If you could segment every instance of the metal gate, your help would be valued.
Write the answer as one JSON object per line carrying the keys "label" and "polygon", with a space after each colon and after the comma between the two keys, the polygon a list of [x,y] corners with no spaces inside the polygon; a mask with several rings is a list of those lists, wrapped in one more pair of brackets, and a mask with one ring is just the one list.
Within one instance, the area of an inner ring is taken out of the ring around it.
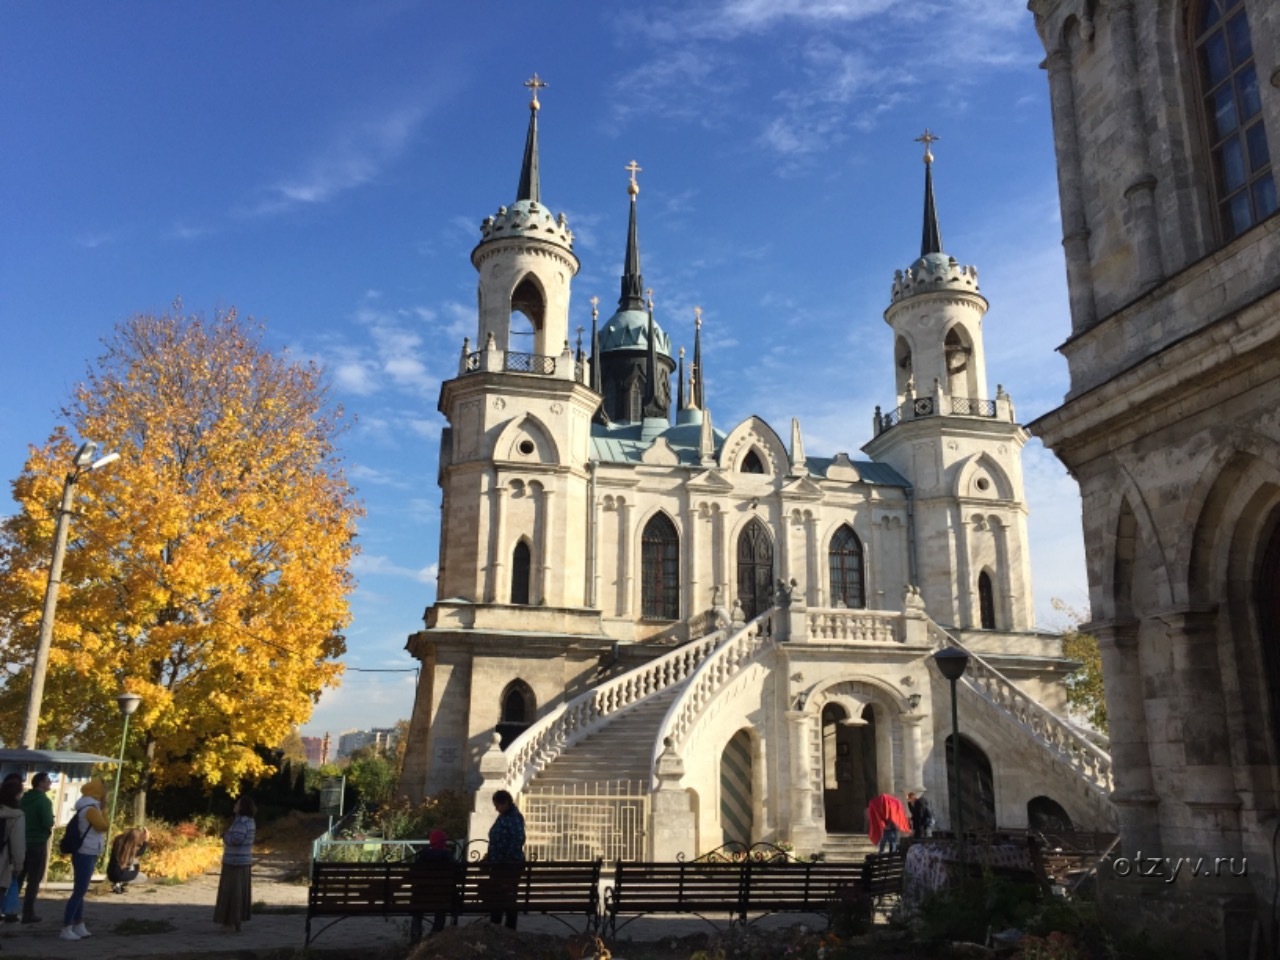
{"label": "metal gate", "polygon": [[642,860],[648,858],[647,831],[650,802],[647,785],[640,781],[607,781],[553,786],[525,792],[519,801],[525,819],[527,856],[542,861],[604,860],[611,863],[620,860]]}

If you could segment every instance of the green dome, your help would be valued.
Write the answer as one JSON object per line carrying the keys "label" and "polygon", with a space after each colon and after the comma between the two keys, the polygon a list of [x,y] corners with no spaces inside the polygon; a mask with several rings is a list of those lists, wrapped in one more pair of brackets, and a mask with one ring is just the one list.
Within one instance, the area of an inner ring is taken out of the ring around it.
{"label": "green dome", "polygon": [[[620,310],[612,316],[600,330],[599,339],[601,352],[632,349],[647,350],[649,318],[647,311],[637,310]],[[655,321],[655,352],[672,359],[670,338]]]}

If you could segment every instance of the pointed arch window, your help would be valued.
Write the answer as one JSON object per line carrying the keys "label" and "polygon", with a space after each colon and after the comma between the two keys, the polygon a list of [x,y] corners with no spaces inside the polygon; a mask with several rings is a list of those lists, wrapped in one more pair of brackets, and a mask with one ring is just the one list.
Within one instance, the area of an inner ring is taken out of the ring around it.
{"label": "pointed arch window", "polygon": [[[544,295],[538,284],[527,275],[516,287],[512,294],[511,303],[512,322],[509,332],[508,350],[527,353],[539,353],[538,335],[543,330],[546,308]],[[523,322],[517,319],[517,314],[521,315]]]}
{"label": "pointed arch window", "polygon": [[754,474],[762,474],[766,473],[763,462],[755,449],[751,449],[746,455],[741,463],[740,472]]}
{"label": "pointed arch window", "polygon": [[1262,113],[1262,98],[1244,0],[1200,0],[1191,4],[1190,28],[1206,139],[1211,158],[1213,190],[1219,225],[1225,240],[1231,239],[1277,211],[1277,194]]}
{"label": "pointed arch window", "polygon": [[644,382],[639,378],[635,378],[630,385],[628,395],[628,420],[633,423],[640,423],[643,419],[644,391]]}
{"label": "pointed arch window", "polygon": [[536,715],[536,700],[532,690],[525,681],[518,679],[508,684],[500,698],[500,719],[496,729],[500,736],[500,748],[505,750],[507,746],[531,725]]}
{"label": "pointed arch window", "polygon": [[996,619],[994,593],[992,580],[988,572],[982,571],[978,578],[978,586],[980,621],[981,629],[996,629]]}
{"label": "pointed arch window", "polygon": [[658,512],[646,525],[642,534],[642,616],[647,619],[675,620],[679,618],[679,536],[672,521],[664,514]]}
{"label": "pointed arch window", "polygon": [[526,605],[530,603],[531,556],[531,550],[527,541],[521,540],[515,546],[512,559],[511,594],[511,604]]}
{"label": "pointed arch window", "polygon": [[847,525],[842,525],[833,536],[829,550],[830,587],[832,600],[835,604],[851,608],[862,608],[866,607],[864,580],[864,558],[862,544],[855,532]]}

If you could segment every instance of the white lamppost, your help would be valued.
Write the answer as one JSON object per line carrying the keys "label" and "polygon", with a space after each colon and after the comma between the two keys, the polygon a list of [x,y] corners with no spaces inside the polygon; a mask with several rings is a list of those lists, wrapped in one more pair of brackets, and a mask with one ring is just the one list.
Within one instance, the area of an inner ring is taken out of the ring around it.
{"label": "white lamppost", "polygon": [[94,460],[98,444],[89,440],[78,449],[73,461],[74,469],[66,475],[56,523],[53,553],[46,590],[35,659],[33,666],[31,687],[21,742],[23,749],[36,749],[39,718],[53,632],[55,614],[72,508],[75,485],[84,472],[99,469],[119,459],[119,453],[113,453]]}

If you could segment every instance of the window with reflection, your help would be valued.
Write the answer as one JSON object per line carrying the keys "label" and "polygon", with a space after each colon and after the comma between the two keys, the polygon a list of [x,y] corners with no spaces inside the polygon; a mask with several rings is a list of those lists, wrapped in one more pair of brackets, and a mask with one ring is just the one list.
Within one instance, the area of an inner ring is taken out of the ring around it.
{"label": "window with reflection", "polygon": [[1203,106],[1206,134],[1212,160],[1214,196],[1217,206],[1218,221],[1225,240],[1233,238],[1276,211],[1277,196],[1263,119],[1260,87],[1244,0],[1202,0],[1192,8],[1191,28],[1197,64],[1197,79]]}
{"label": "window with reflection", "polygon": [[865,608],[863,565],[863,549],[859,538],[849,526],[843,524],[832,538],[829,554],[830,583],[832,602],[850,608]]}
{"label": "window with reflection", "polygon": [[665,514],[657,513],[646,525],[642,534],[642,617],[652,619],[674,620],[679,618],[679,538],[673,523]]}

